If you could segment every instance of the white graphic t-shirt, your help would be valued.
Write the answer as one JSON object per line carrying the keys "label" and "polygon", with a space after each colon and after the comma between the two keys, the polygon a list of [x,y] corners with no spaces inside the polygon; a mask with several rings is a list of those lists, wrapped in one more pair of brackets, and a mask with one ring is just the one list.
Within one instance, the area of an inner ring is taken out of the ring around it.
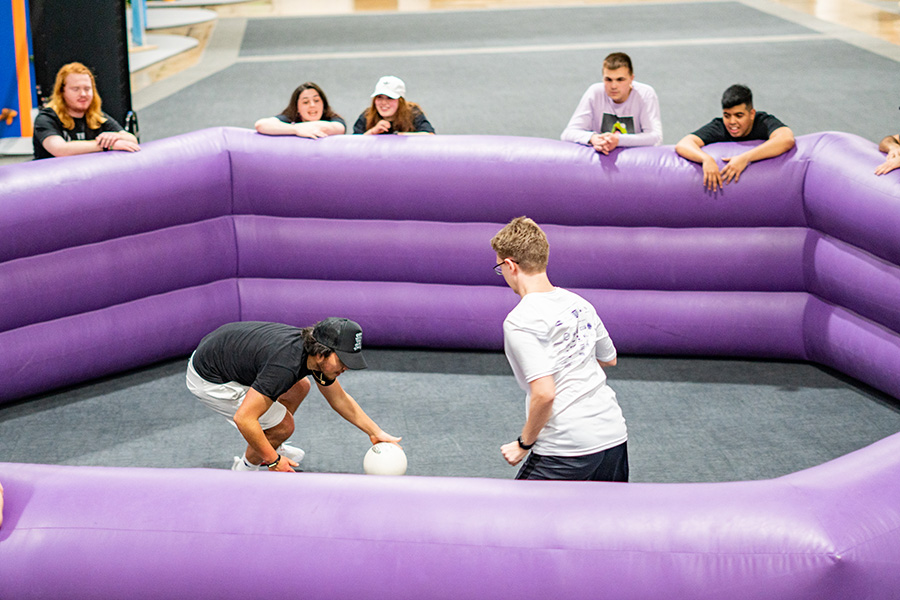
{"label": "white graphic t-shirt", "polygon": [[553,456],[577,456],[595,453],[618,445],[627,440],[626,424],[614,392],[606,383],[606,375],[597,361],[609,362],[616,357],[616,350],[602,322],[591,304],[573,292],[556,287],[552,292],[527,294],[509,314],[503,323],[505,351],[517,381],[526,394],[526,414],[530,403],[529,382],[553,374],[556,390],[550,419],[539,435],[534,450],[537,454]]}

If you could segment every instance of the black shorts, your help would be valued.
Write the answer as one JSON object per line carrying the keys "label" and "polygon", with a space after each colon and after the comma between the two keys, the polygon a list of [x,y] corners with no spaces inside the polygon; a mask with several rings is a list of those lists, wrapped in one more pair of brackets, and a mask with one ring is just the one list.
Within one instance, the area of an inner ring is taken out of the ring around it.
{"label": "black shorts", "polygon": [[570,457],[550,456],[538,455],[532,452],[517,474],[516,479],[541,480],[565,480],[627,482],[629,476],[627,450],[627,441],[619,445],[593,454]]}

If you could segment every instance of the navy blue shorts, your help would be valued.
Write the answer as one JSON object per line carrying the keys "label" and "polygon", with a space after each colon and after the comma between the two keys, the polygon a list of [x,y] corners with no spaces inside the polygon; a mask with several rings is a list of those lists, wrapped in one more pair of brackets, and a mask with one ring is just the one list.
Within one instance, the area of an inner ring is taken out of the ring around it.
{"label": "navy blue shorts", "polygon": [[516,479],[541,480],[565,480],[627,482],[629,476],[627,450],[627,441],[619,445],[597,453],[581,456],[567,457],[538,455],[532,452],[517,474]]}

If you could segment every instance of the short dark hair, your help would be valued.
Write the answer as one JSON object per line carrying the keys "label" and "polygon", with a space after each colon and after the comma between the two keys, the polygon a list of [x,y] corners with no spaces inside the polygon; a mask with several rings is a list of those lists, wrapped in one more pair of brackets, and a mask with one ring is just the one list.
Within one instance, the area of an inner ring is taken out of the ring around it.
{"label": "short dark hair", "polygon": [[721,103],[723,109],[728,109],[736,106],[740,104],[745,104],[748,109],[753,109],[753,102],[752,93],[748,86],[740,84],[735,84],[726,89],[722,97]]}
{"label": "short dark hair", "polygon": [[327,357],[333,353],[332,349],[318,342],[313,336],[314,326],[302,328],[301,333],[303,341],[303,350],[307,355],[314,356]]}
{"label": "short dark hair", "polygon": [[603,63],[604,68],[612,71],[627,66],[629,74],[633,75],[633,70],[631,58],[626,53],[620,52],[615,52],[606,56]]}

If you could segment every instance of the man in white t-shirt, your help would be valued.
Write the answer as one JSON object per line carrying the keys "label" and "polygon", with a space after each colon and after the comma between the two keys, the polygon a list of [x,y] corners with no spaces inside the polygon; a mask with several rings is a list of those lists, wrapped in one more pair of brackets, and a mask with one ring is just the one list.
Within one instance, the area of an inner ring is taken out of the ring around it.
{"label": "man in white t-shirt", "polygon": [[525,216],[511,221],[492,238],[491,245],[497,255],[495,270],[521,299],[503,323],[505,351],[517,381],[526,393],[526,422],[518,439],[500,447],[504,458],[512,465],[517,465],[531,452],[517,475],[517,479],[555,479],[628,482],[627,435],[626,424],[614,392],[607,384],[603,367],[615,366],[617,359],[616,350],[603,324],[592,305],[575,293],[551,285],[546,272],[550,247],[545,234],[534,221]]}
{"label": "man in white t-shirt", "polygon": [[617,147],[654,146],[662,143],[662,126],[658,99],[654,89],[649,85],[634,81],[631,58],[625,53],[617,52],[606,56],[603,65],[603,82],[591,85],[581,99],[567,126],[561,135],[561,140],[592,146],[597,151],[606,155]]}

